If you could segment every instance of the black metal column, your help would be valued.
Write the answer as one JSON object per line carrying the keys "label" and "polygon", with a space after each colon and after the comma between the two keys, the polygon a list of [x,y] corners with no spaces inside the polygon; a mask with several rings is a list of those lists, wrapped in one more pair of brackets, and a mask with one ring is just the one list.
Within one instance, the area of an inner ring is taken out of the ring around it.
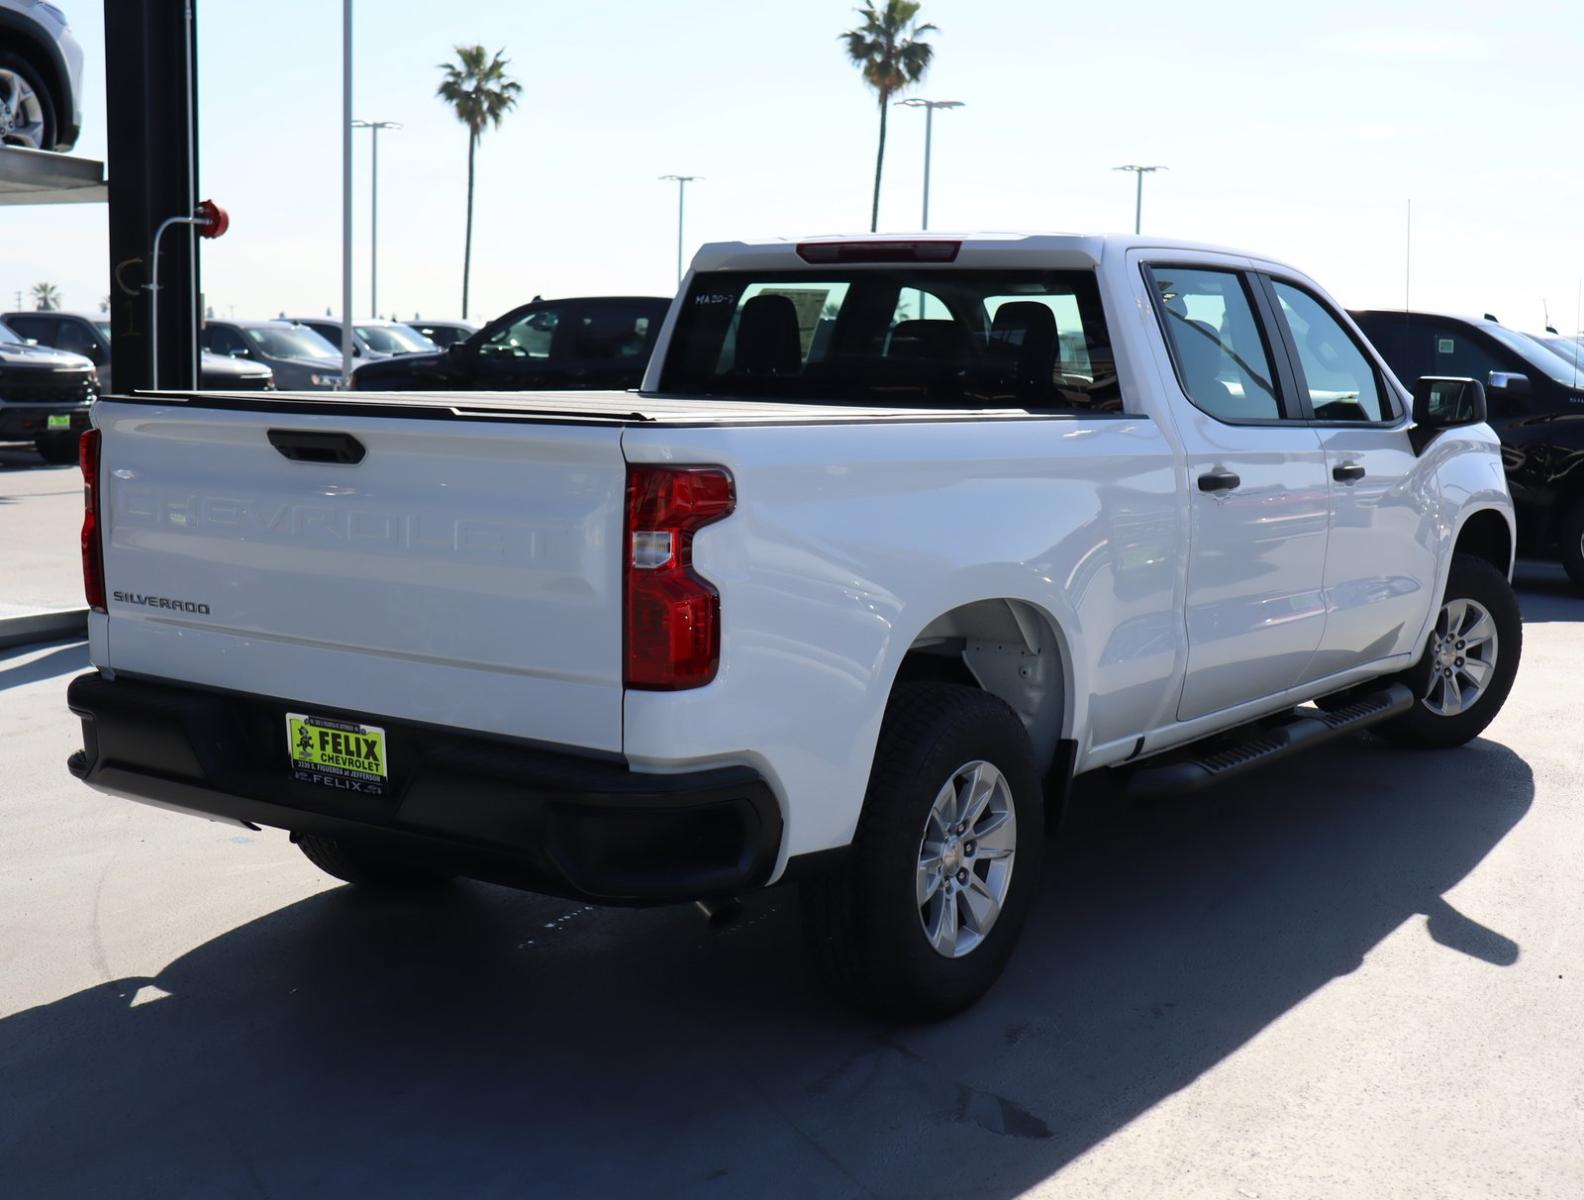
{"label": "black metal column", "polygon": [[[110,310],[116,391],[127,392],[150,387],[153,345],[150,336],[149,256],[156,229],[169,216],[190,216],[197,200],[196,29],[187,26],[197,0],[104,0],[109,197]],[[159,382],[162,389],[196,388],[199,280],[194,227],[180,224],[168,230],[162,242],[159,270]]]}

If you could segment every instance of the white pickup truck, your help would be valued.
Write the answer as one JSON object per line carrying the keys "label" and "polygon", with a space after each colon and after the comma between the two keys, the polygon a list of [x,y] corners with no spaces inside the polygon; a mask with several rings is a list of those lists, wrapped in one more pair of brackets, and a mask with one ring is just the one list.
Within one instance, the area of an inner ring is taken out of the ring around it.
{"label": "white pickup truck", "polygon": [[1241,253],[1128,237],[927,235],[903,239],[774,241],[705,246],[669,313],[638,393],[137,395],[99,401],[82,447],[88,498],[83,541],[93,671],[69,687],[85,740],[69,768],[94,789],[174,809],[288,831],[316,865],[350,882],[401,887],[457,874],[615,905],[696,901],[713,910],[751,889],[798,879],[810,941],[835,978],[890,1012],[937,1016],[971,1003],[1003,969],[1037,889],[1048,811],[1076,774],[1117,767],[1138,794],[1186,791],[1366,726],[1406,746],[1451,747],[1478,735],[1504,702],[1518,665],[1522,626],[1510,584],[1513,512],[1478,382],[1429,379],[1406,391],[1322,288],[1287,265]]}

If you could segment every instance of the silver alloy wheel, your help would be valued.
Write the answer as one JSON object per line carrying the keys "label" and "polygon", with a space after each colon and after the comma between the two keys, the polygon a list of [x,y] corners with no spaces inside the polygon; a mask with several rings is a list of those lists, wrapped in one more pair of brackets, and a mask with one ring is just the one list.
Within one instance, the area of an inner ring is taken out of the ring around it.
{"label": "silver alloy wheel", "polygon": [[44,125],[43,109],[38,97],[27,80],[14,71],[0,67],[0,143],[31,149],[43,149]]}
{"label": "silver alloy wheel", "polygon": [[1483,696],[1493,677],[1498,654],[1498,638],[1495,622],[1489,611],[1477,601],[1461,598],[1448,601],[1440,610],[1430,642],[1431,678],[1421,703],[1439,716],[1456,716],[1469,710]]}
{"label": "silver alloy wheel", "polygon": [[923,931],[934,950],[946,958],[959,958],[973,951],[988,935],[1000,913],[1010,885],[1016,849],[1016,814],[1010,787],[1001,772],[991,763],[976,759],[957,768],[942,787],[927,817],[920,845],[915,893]]}

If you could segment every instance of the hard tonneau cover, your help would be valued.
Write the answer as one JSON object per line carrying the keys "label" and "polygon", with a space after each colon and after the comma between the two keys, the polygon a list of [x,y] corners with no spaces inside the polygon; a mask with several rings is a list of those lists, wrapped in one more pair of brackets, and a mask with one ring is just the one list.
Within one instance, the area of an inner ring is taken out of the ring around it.
{"label": "hard tonneau cover", "polygon": [[503,419],[625,425],[687,425],[870,422],[886,419],[943,421],[1021,419],[1072,414],[1033,412],[1023,409],[963,409],[726,400],[609,391],[517,392],[204,392],[145,392],[111,397],[115,402],[147,405],[314,414],[336,413],[443,419]]}

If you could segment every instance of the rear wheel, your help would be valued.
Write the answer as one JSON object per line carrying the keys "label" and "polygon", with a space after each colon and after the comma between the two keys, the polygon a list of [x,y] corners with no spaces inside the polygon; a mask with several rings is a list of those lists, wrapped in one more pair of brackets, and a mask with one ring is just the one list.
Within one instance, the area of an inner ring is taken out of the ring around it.
{"label": "rear wheel", "polygon": [[1579,499],[1563,517],[1560,534],[1560,559],[1574,585],[1584,589],[1584,499]]}
{"label": "rear wheel", "polygon": [[1445,595],[1424,655],[1418,664],[1400,677],[1418,696],[1418,703],[1404,714],[1374,728],[1384,737],[1405,744],[1429,748],[1457,747],[1479,735],[1500,710],[1512,686],[1522,651],[1522,623],[1516,598],[1506,577],[1488,562],[1475,556],[1454,555]]}
{"label": "rear wheel", "polygon": [[802,907],[805,935],[816,960],[833,982],[883,1014],[903,1019],[941,1017],[968,1006],[991,987],[1009,959],[1038,886],[1043,845],[1043,799],[1032,748],[1022,723],[1005,703],[975,688],[934,683],[899,686],[887,709],[862,817],[851,852],[841,869],[804,885]]}
{"label": "rear wheel", "polygon": [[79,439],[77,435],[68,433],[43,435],[35,439],[35,447],[46,462],[57,465],[72,464],[78,462],[79,446]]}
{"label": "rear wheel", "polygon": [[334,839],[308,834],[300,834],[293,839],[309,861],[324,872],[353,885],[380,890],[410,890],[439,886],[451,877],[445,873],[394,861],[362,849],[350,847]]}

